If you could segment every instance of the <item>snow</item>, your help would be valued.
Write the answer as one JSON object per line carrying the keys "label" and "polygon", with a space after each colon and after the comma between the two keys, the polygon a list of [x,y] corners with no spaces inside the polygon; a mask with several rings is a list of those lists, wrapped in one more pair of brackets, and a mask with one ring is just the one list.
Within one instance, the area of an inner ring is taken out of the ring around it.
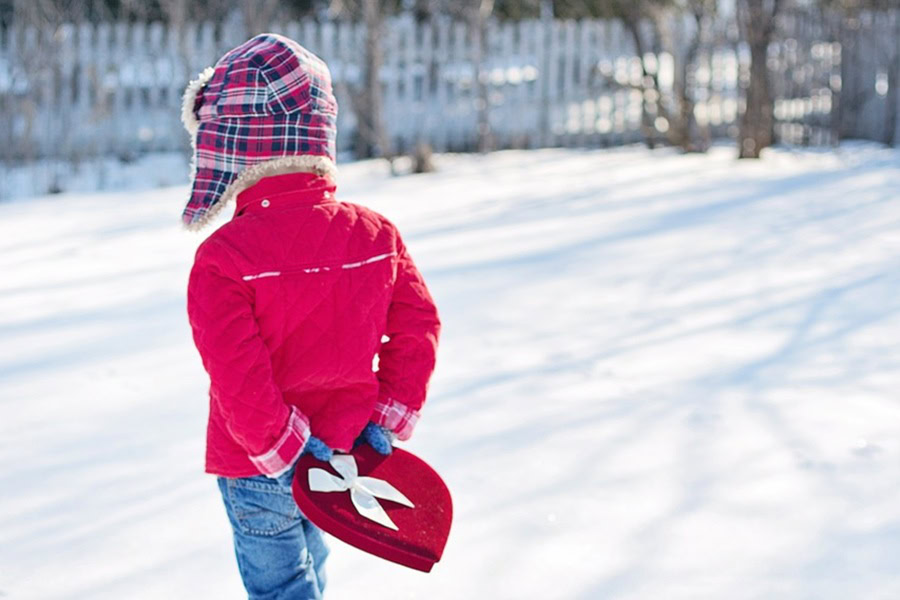
{"label": "snow", "polygon": [[[438,156],[438,173],[391,178],[379,162],[342,164],[339,197],[380,209],[398,224],[439,305],[444,325],[438,363],[424,415],[407,447],[444,475],[454,496],[455,522],[443,560],[427,576],[372,557],[330,538],[327,598],[745,599],[900,598],[897,557],[900,553],[900,344],[900,151],[851,144],[835,152],[772,150],[759,162],[735,162],[731,147],[716,147],[706,156],[645,149],[508,151],[485,155]],[[13,599],[243,598],[226,517],[213,476],[202,473],[208,382],[190,338],[183,297],[194,248],[202,238],[177,226],[186,188],[182,187],[49,196],[0,205],[0,595]]]}

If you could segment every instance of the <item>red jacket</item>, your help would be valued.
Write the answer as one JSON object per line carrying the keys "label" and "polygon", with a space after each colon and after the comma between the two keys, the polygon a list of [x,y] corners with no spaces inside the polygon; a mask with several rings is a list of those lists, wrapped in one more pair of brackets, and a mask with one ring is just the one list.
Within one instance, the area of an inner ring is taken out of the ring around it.
{"label": "red jacket", "polygon": [[[205,471],[228,477],[281,474],[293,464],[311,433],[336,450],[348,450],[370,419],[393,430],[402,441],[409,438],[422,407],[435,362],[440,326],[436,306],[396,227],[383,216],[363,206],[336,200],[333,180],[310,172],[268,176],[238,195],[234,216],[199,245],[188,282],[187,309],[194,340],[211,383]],[[372,370],[377,353],[378,371]]]}

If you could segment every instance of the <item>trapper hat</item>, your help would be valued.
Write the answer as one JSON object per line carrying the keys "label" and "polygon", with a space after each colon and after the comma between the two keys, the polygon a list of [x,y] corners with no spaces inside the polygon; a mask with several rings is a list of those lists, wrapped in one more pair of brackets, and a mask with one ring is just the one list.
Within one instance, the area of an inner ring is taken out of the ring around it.
{"label": "trapper hat", "polygon": [[229,51],[188,85],[183,96],[182,120],[192,139],[191,194],[182,215],[183,226],[191,230],[199,230],[239,193],[266,176],[294,172],[311,172],[336,178],[336,123],[338,106],[333,94],[329,70],[322,60],[295,41],[277,34],[266,33],[258,35]]}

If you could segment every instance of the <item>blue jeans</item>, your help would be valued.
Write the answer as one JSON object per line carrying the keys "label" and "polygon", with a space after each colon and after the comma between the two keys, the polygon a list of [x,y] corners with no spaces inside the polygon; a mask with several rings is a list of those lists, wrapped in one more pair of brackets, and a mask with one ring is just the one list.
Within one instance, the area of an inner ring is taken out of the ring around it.
{"label": "blue jeans", "polygon": [[234,547],[239,571],[250,600],[297,600],[320,599],[326,583],[324,564],[329,552],[321,531],[302,514],[292,497],[290,485],[295,471],[294,467],[275,480],[262,475],[238,478],[217,477],[217,481],[234,534]]}

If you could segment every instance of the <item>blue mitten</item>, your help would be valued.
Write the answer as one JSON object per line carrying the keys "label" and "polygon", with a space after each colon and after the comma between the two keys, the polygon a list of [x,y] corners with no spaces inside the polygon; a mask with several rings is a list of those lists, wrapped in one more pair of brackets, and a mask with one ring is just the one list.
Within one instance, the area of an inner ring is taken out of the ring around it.
{"label": "blue mitten", "polygon": [[317,437],[311,435],[307,441],[301,454],[311,453],[316,459],[327,463],[333,456],[333,450]]}
{"label": "blue mitten", "polygon": [[363,430],[361,436],[361,440],[367,443],[380,454],[385,455],[389,455],[392,451],[393,447],[392,443],[394,439],[395,434],[382,426],[370,421]]}

